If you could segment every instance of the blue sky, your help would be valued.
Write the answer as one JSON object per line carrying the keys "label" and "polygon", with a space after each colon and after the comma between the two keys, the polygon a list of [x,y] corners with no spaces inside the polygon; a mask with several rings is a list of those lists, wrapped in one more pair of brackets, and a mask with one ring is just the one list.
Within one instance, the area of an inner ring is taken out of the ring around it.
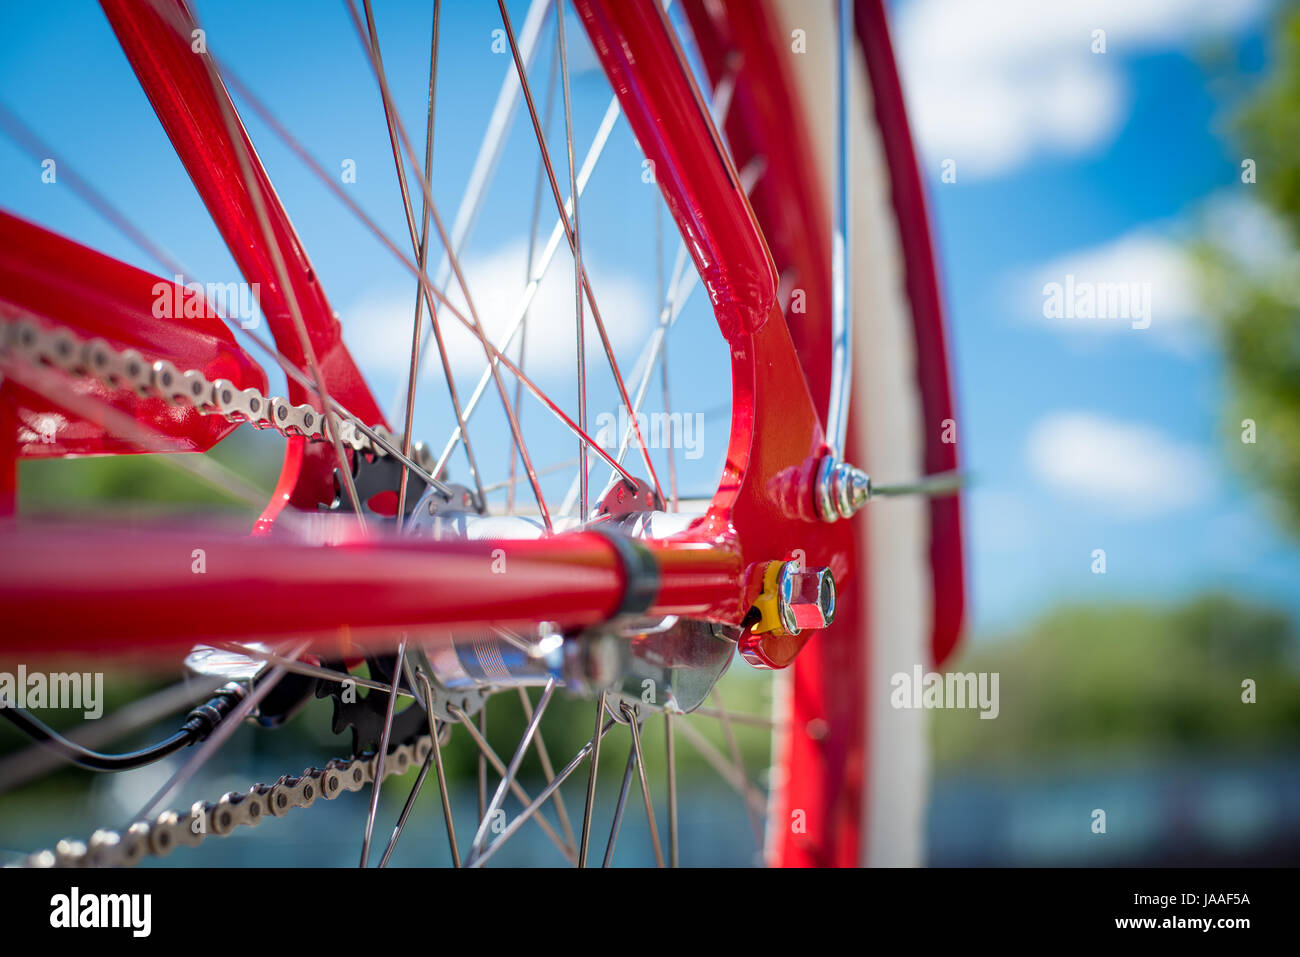
{"label": "blue sky", "polygon": [[[1257,70],[1267,54],[1268,6],[1254,1],[1210,6],[1196,0],[1043,4],[1026,0],[901,0],[893,5],[896,43],[926,171],[952,332],[963,452],[974,478],[968,538],[974,631],[989,635],[1064,599],[1170,598],[1214,586],[1300,607],[1300,551],[1276,534],[1268,506],[1230,466],[1222,370],[1211,335],[1201,326],[1179,245],[1197,217],[1213,211],[1262,242],[1234,156],[1214,133],[1221,108],[1198,57],[1212,41]],[[206,282],[234,280],[235,269],[94,3],[8,5],[0,15],[0,96],[65,160]],[[328,170],[354,159],[359,173],[351,195],[404,245],[405,230],[378,95],[342,5],[198,1],[211,48],[248,83]],[[247,110],[248,127],[344,323],[345,335],[386,406],[404,369],[414,285],[403,269]],[[622,364],[631,367],[655,313],[655,190],[641,181],[640,154],[621,119],[583,206],[584,250]],[[496,6],[446,3],[444,12],[434,196],[449,224],[508,58],[491,50]],[[465,261],[484,318],[508,313],[521,287],[537,157],[530,127],[520,116]],[[677,459],[683,492],[705,492],[725,452],[726,351],[698,292],[670,338],[673,408],[706,417],[701,456]],[[159,269],[66,190],[42,184],[35,161],[0,138],[0,205],[144,268]],[[1152,322],[1147,330],[1116,322],[1062,323],[1042,318],[1042,283],[1065,275],[1152,283]],[[429,25],[428,3],[377,3],[386,67],[413,139],[422,142]],[[567,409],[574,408],[572,334],[561,330],[572,295],[570,258],[562,252],[540,295],[531,369]],[[572,19],[576,143],[585,148],[610,96]],[[503,478],[505,422],[490,394],[473,433],[484,472]],[[538,405],[525,405],[541,468],[577,454]],[[425,380],[416,433],[440,448],[452,417],[437,381]],[[589,326],[592,414],[618,406]],[[479,370],[471,341],[453,335],[461,391],[468,392]],[[563,181],[563,115],[557,97],[550,142]],[[550,52],[533,64],[533,84],[543,95]],[[1107,574],[1091,574],[1092,551],[1106,549]],[[543,236],[555,219],[550,196],[542,193]],[[557,473],[547,492],[562,499],[570,480]],[[1094,29],[1106,29],[1106,53],[1091,53]],[[956,183],[939,178],[944,159],[956,161]],[[666,237],[661,248],[669,268],[676,246]],[[527,4],[509,4],[518,30]],[[645,408],[659,409],[657,378]]]}
{"label": "blue sky", "polygon": [[[1207,5],[1193,2],[1033,4],[1010,0],[918,0],[893,4],[896,41],[913,121],[921,142],[952,334],[966,462],[976,481],[968,515],[973,622],[977,634],[1002,628],[1063,599],[1176,597],[1203,588],[1223,588],[1300,608],[1300,563],[1295,546],[1279,537],[1268,504],[1247,487],[1228,459],[1236,435],[1226,413],[1223,370],[1212,335],[1197,312],[1194,280],[1180,252],[1202,217],[1231,222],[1244,242],[1263,244],[1269,237],[1239,176],[1240,160],[1219,137],[1225,106],[1203,65],[1210,49],[1255,72],[1267,61],[1269,12],[1265,3]],[[1043,285],[1069,274],[1095,281],[1150,282],[1152,325],[1144,330],[1114,319],[1074,323],[1042,317]],[[1091,555],[1097,547],[1106,551],[1107,574],[1093,575]],[[943,160],[956,160],[956,182],[942,182]],[[1106,30],[1106,53],[1093,53],[1094,29]]]}

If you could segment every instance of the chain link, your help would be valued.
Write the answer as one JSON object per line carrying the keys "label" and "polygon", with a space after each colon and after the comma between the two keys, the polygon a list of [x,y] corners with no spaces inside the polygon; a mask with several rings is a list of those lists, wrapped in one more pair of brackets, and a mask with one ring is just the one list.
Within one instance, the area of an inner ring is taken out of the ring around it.
{"label": "chain link", "polygon": [[[335,758],[323,768],[307,768],[300,776],[283,776],[272,784],[254,784],[245,792],[228,792],[214,802],[197,802],[185,813],[167,810],[122,831],[100,828],[87,841],[63,840],[52,850],[35,851],[19,863],[18,867],[112,867],[133,866],[146,857],[165,857],[178,846],[197,847],[209,836],[227,837],[239,826],[255,827],[268,817],[281,817],[293,809],[309,807],[319,799],[332,800],[344,792],[356,792],[373,782],[377,756],[372,754],[350,759]],[[402,774],[425,761],[433,744],[427,733],[390,751],[384,764],[384,778]]]}
{"label": "chain link", "polygon": [[[327,418],[310,404],[294,404],[284,397],[266,395],[254,388],[241,389],[228,379],[210,380],[198,370],[182,370],[166,359],[151,360],[134,349],[116,349],[100,337],[84,340],[65,328],[47,329],[33,320],[0,317],[0,350],[32,365],[48,365],[72,374],[96,379],[110,387],[128,389],[143,397],[158,397],[172,405],[189,405],[204,415],[218,415],[232,423],[246,423],[260,429],[272,428],[287,436],[303,436],[310,442],[330,441]],[[382,445],[376,443],[350,418],[341,414],[337,417],[341,444],[356,451],[382,456],[388,454]],[[411,453],[423,467],[430,458],[419,443]],[[370,427],[392,446],[394,437],[381,425]]]}
{"label": "chain link", "polygon": [[[110,387],[128,389],[143,397],[157,397],[173,405],[189,405],[204,415],[218,415],[232,423],[274,429],[287,436],[300,435],[313,442],[329,441],[328,424],[316,407],[265,394],[254,388],[240,389],[228,379],[209,380],[199,370],[182,370],[167,359],[151,360],[134,349],[117,349],[99,337],[84,340],[65,328],[47,329],[33,320],[0,317],[0,350],[32,365],[45,364],[71,374],[96,379]],[[163,811],[148,820],[135,823],[125,830],[99,829],[86,841],[62,840],[54,848],[30,853],[18,867],[131,867],[146,857],[163,857],[179,846],[196,847],[209,836],[225,837],[241,826],[255,827],[268,817],[279,817],[294,809],[309,807],[319,799],[332,800],[344,792],[356,792],[374,781],[375,754],[348,759],[336,758],[322,768],[308,768],[299,776],[284,775],[272,784],[255,783],[245,792],[228,792],[214,802],[196,802],[187,812]],[[433,743],[427,733],[391,751],[384,764],[384,779],[424,762]],[[388,452],[363,432],[351,418],[338,416],[340,442],[355,451],[384,456]],[[417,443],[411,454],[427,468],[433,463],[422,445]],[[380,425],[370,429],[390,441],[393,437]]]}

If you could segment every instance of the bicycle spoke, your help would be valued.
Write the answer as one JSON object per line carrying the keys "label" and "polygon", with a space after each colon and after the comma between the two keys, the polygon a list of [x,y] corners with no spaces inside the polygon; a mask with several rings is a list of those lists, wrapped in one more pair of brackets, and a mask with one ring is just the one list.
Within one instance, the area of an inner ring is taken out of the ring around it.
{"label": "bicycle spoke", "polygon": [[641,786],[657,867],[664,868],[664,862],[653,808],[653,804],[647,778],[645,763],[640,740],[640,726],[635,715],[627,706],[622,705],[623,714],[629,722]]}
{"label": "bicycle spoke", "polygon": [[[485,334],[462,270],[433,198],[431,185],[426,178],[420,177],[420,183],[425,202],[449,259],[472,321],[472,330],[483,345],[488,362],[515,441],[518,445],[543,522],[548,532],[552,530],[551,519],[516,418],[498,368],[492,364],[492,348]],[[398,137],[415,167],[414,154],[400,118],[391,106],[391,97],[385,73],[374,49],[369,45],[353,0],[346,0],[346,6],[352,18],[358,37],[369,54],[368,58],[386,104],[387,113],[394,121]],[[417,264],[416,268],[427,291],[431,291],[423,267]]]}
{"label": "bicycle spoke", "polygon": [[[290,281],[282,250],[275,241],[265,203],[265,198],[255,182],[251,161],[241,146],[242,127],[226,91],[219,68],[214,58],[202,53],[202,57],[224,125],[240,168],[240,176],[252,203],[259,230],[287,308],[305,360],[322,404],[330,438],[335,452],[341,482],[344,486],[363,535],[369,533],[366,520],[341,440],[337,417],[298,303],[296,293]],[[160,11],[163,18],[167,18],[166,11]]]}
{"label": "bicycle spoke", "polygon": [[499,810],[507,789],[515,780],[519,768],[530,746],[556,685],[554,677],[547,683],[534,713],[528,722],[525,732],[487,808],[486,814],[481,820],[471,844],[469,863],[472,867],[480,851],[492,818]]}
{"label": "bicycle spoke", "polygon": [[[360,863],[361,868],[366,869],[383,779],[385,764],[397,697],[396,693],[390,693],[387,701],[384,724],[375,759],[375,769],[369,809],[364,832]],[[394,686],[400,684],[408,638],[403,633],[398,646],[393,677]]]}
{"label": "bicycle spoke", "polygon": [[[417,282],[415,306],[403,422],[403,453],[409,457],[412,440],[414,405],[421,353],[422,308],[427,300],[431,326],[438,349],[446,383],[458,425],[464,429],[464,416],[433,299]],[[417,229],[397,132],[397,118],[389,96],[383,95],[382,100],[398,184],[413,250],[420,270],[427,266],[430,210],[427,197],[422,199],[421,224]],[[431,181],[440,17],[441,2],[434,2],[427,104],[424,178]],[[377,70],[382,71],[382,55],[370,0],[363,0],[372,55]],[[482,502],[484,492],[472,446],[467,437],[464,444],[472,480]],[[409,470],[404,468],[398,494],[398,523],[404,520]]]}
{"label": "bicycle spoke", "polygon": [[[283,665],[289,672],[329,680],[337,683],[350,682],[358,687],[363,687],[389,694],[394,690],[392,685],[345,672],[313,665],[291,659],[263,649],[249,647],[239,643],[210,638],[206,643],[213,647],[244,655],[254,660]],[[413,692],[398,687],[397,695],[416,698]]]}
{"label": "bicycle spoke", "polygon": [[[772,718],[757,715],[753,715],[728,711],[725,715],[734,723],[764,728],[770,730],[776,725]],[[701,706],[691,712],[691,716],[703,716],[721,719],[724,712],[720,709]]]}
{"label": "bicycle spoke", "polygon": [[[504,352],[519,332],[532,303],[565,235],[563,222],[557,218],[536,267],[504,332],[499,340],[498,351]],[[615,122],[620,113],[617,97],[611,97],[601,121],[586,154],[578,179],[578,196],[584,192],[593,171],[607,143]],[[491,380],[491,370],[484,370],[466,406],[466,418],[471,417]],[[439,467],[447,461],[460,439],[460,432],[453,432],[439,458]],[[571,198],[565,209],[573,203]]]}
{"label": "bicycle spoke", "polygon": [[[505,776],[506,769],[499,757],[475,727],[468,715],[454,706],[449,706],[448,710],[467,730],[481,752],[492,765],[498,774]],[[564,856],[571,864],[575,859],[543,814],[536,814],[536,820],[538,824]],[[510,783],[510,791],[526,806],[534,802],[516,780]],[[477,862],[480,867],[487,856],[486,852]]]}
{"label": "bicycle spoke", "polygon": [[[579,463],[576,458],[537,470],[537,474],[539,478],[545,477],[560,472],[567,471],[575,467]],[[514,477],[484,486],[485,493],[511,488],[526,479],[515,476]]]}
{"label": "bicycle spoke", "polygon": [[602,690],[598,697],[596,711],[595,731],[591,743],[591,757],[578,860],[578,867],[585,868],[586,864],[596,787],[601,737],[601,727],[605,714],[605,694]]}
{"label": "bicycle spoke", "polygon": [[[577,844],[562,793],[558,789],[554,796],[554,802],[567,845],[572,849],[576,848]],[[543,773],[548,784],[555,778],[554,770],[541,728],[539,727],[536,734],[536,748]],[[534,711],[527,690],[522,687],[517,689],[525,715],[526,720],[531,721]]]}
{"label": "bicycle spoke", "polygon": [[[452,226],[452,247],[459,256],[481,211],[488,187],[507,141],[511,121],[518,104],[520,88],[514,67],[506,67],[499,91]],[[526,63],[531,63],[537,48],[543,22],[551,0],[531,0],[520,36],[520,45]],[[449,283],[451,269],[449,257],[444,252],[436,274],[435,286],[444,287]],[[393,418],[406,401],[400,394],[393,401]]]}
{"label": "bicycle spoke", "polygon": [[176,257],[141,231],[99,191],[77,173],[65,160],[62,155],[55,152],[10,110],[0,102],[0,128],[21,148],[38,162],[48,159],[53,159],[60,174],[60,183],[65,183],[97,212],[134,244],[153,258],[171,275],[194,276],[193,272],[183,266]]}
{"label": "bicycle spoke", "polygon": [[667,769],[669,852],[669,868],[679,868],[676,757],[674,725],[675,717],[670,711],[665,710],[665,738]]}
{"label": "bicycle spoke", "polygon": [[[477,773],[476,777],[477,789],[477,811],[480,824],[486,818],[487,800],[487,763],[485,752],[480,748],[477,758]],[[490,701],[490,697],[484,700],[478,715],[478,729],[483,740],[486,741],[488,729],[488,706]]]}
{"label": "bicycle spoke", "polygon": [[[574,265],[574,299],[579,426],[586,432],[588,420],[585,339],[582,280],[583,276],[579,206],[576,184],[576,169],[573,146],[573,128],[570,80],[564,22],[564,0],[556,0],[556,32],[562,82],[565,123],[565,136],[571,195],[573,199],[571,213]],[[580,514],[584,520],[588,517],[590,498],[587,480],[587,453],[585,441],[579,440]],[[545,136],[540,124],[536,124],[538,141],[543,151],[543,161],[551,177],[558,210],[564,215],[564,203],[549,166],[549,158],[545,156]],[[521,73],[521,81],[531,109],[531,97],[527,89],[526,77]]]}
{"label": "bicycle spoke", "polygon": [[[671,414],[666,334],[660,348],[662,359],[660,363],[663,408],[667,425],[666,450],[669,466],[670,510],[676,512],[678,508],[677,475],[675,460],[675,450],[671,428]],[[656,270],[656,290],[661,296],[659,307],[661,315],[665,306],[664,280],[662,238],[662,204],[655,203],[655,248]]]}
{"label": "bicycle spoke", "polygon": [[[584,292],[622,401],[629,414],[629,422],[636,430],[648,476],[661,500],[662,492],[647,448],[640,434],[640,426],[631,414],[632,404],[620,371],[587,275],[581,264],[581,251],[575,226],[577,214],[577,197],[575,180],[572,210],[575,222],[571,222],[554,170],[533,99],[508,12],[504,0],[498,0],[498,5],[521,85],[556,206],[575,259],[575,281],[580,288],[576,295],[580,298]],[[562,0],[557,0],[557,21],[562,43],[563,33],[563,19]],[[569,134],[570,167],[572,172],[572,145]],[[561,73],[566,73],[567,69],[562,56]]]}
{"label": "bicycle spoke", "polygon": [[636,748],[629,744],[629,752],[611,827],[604,858],[602,864],[602,869],[611,867],[614,850],[621,824],[636,759]]}
{"label": "bicycle spoke", "polygon": [[678,726],[683,734],[696,750],[713,768],[715,772],[743,798],[747,801],[754,802],[760,808],[766,803],[761,795],[756,792],[747,780],[736,776],[735,771],[728,761],[707,738],[687,721],[681,721]]}
{"label": "bicycle spoke", "polygon": [[616,723],[611,717],[591,740],[584,745],[570,762],[557,774],[555,778],[521,813],[483,853],[479,858],[477,866],[481,866],[499,850],[525,822],[535,815],[542,820],[538,812],[545,803],[577,769],[599,745],[600,741]]}
{"label": "bicycle spoke", "polygon": [[[492,359],[492,369],[501,364],[522,382],[528,390],[564,425],[576,434],[581,434],[575,423],[527,376],[487,340],[482,330],[474,325],[432,282],[425,271],[402,251],[284,127],[251,90],[232,72],[222,66],[223,73],[229,84],[253,110],[309,169],[412,275],[416,276],[424,288],[473,335],[482,343]],[[350,413],[346,413],[354,425],[408,468],[415,472],[419,467],[402,456],[400,450],[380,438],[374,430]],[[447,486],[420,469],[417,474],[440,490],[447,491]],[[301,383],[306,379],[300,372],[290,364],[284,371]],[[586,440],[612,465],[614,461],[587,435]],[[341,415],[346,409],[334,399],[326,404]],[[430,203],[435,225],[439,223],[436,205]],[[619,473],[631,479],[627,471],[618,466]],[[209,57],[215,65],[221,62],[209,52]],[[426,194],[431,195],[428,184],[421,182]]]}
{"label": "bicycle spoke", "polygon": [[416,780],[411,789],[378,866],[382,869],[386,867],[395,848],[397,842],[403,831],[411,810],[420,792],[433,760],[433,752],[431,748],[422,765]]}
{"label": "bicycle spoke", "polygon": [[[543,168],[539,157],[536,170],[525,273],[525,292],[533,275],[541,207]],[[548,132],[550,127],[557,73],[557,61],[552,57],[547,86],[546,109],[543,126]],[[507,505],[507,514],[514,514],[518,448],[512,445],[510,457]],[[526,350],[528,319],[531,312],[530,307],[526,307],[520,324],[518,361],[519,367],[523,370]],[[522,384],[516,380],[514,398],[516,416],[521,418]],[[568,839],[572,842],[571,832]],[[559,15],[562,20],[562,11]]]}
{"label": "bicycle spoke", "polygon": [[[426,707],[432,746],[431,750],[433,754],[449,847],[454,868],[460,868],[461,864],[448,791],[439,735],[440,730],[430,708]],[[423,670],[416,670],[415,677],[420,683],[424,692],[424,703],[432,702],[432,691],[429,679]]]}
{"label": "bicycle spoke", "polygon": [[[59,374],[49,369],[25,365],[0,359],[0,371],[5,379],[11,380],[42,396],[71,413],[88,421],[99,422],[115,435],[144,449],[175,441],[113,406],[67,388]],[[170,467],[189,474],[206,484],[259,509],[265,505],[269,493],[252,486],[217,460],[205,455],[191,455],[177,443],[176,454],[161,454],[157,460]]]}

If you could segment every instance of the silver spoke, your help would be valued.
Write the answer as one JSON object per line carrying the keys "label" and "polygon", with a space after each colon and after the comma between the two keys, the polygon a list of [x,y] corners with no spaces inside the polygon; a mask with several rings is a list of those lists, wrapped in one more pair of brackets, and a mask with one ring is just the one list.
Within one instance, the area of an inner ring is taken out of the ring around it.
{"label": "silver spoke", "polygon": [[[512,432],[524,462],[543,522],[548,532],[552,530],[550,515],[535,474],[528,451],[498,368],[492,362],[492,348],[487,338],[462,270],[433,198],[431,184],[422,176],[420,183],[427,208],[433,219],[469,313],[473,332],[481,342]],[[399,115],[391,107],[391,96],[385,72],[376,55],[376,51],[366,42],[366,35],[353,0],[345,0],[359,38],[369,54],[368,58],[386,104],[386,110],[394,121],[398,136],[414,167],[416,163],[412,149]],[[415,263],[416,269],[427,292],[431,291],[423,267]]]}
{"label": "silver spoke", "polygon": [[[219,106],[227,137],[237,147],[233,150],[240,168],[240,176],[252,203],[260,234],[278,282],[306,363],[320,400],[339,469],[340,479],[346,490],[363,536],[368,531],[365,517],[341,440],[338,420],[298,303],[296,293],[290,281],[283,253],[275,239],[261,189],[255,186],[252,163],[243,149],[237,145],[242,143],[243,129],[227,94],[218,65],[213,57],[204,54],[200,56],[206,68],[214,97]],[[168,19],[167,12],[162,12],[163,19]]]}
{"label": "silver spoke", "polygon": [[[475,727],[469,716],[454,706],[448,706],[449,712],[458,719],[468,732],[482,753],[492,765],[498,774],[504,776],[506,769],[499,757]],[[543,814],[536,814],[536,820],[538,824],[568,861],[573,862],[574,858],[569,850]],[[515,780],[510,783],[510,791],[526,806],[534,803],[527,793]],[[488,855],[485,851],[478,863],[479,867],[486,859]]]}
{"label": "silver spoke", "polygon": [[471,867],[479,854],[492,818],[500,808],[509,785],[514,782],[520,766],[528,750],[556,686],[555,678],[551,678],[547,683],[537,706],[495,792],[479,825],[471,844],[469,863]]}
{"label": "silver spoke", "polygon": [[852,380],[852,277],[850,272],[852,235],[851,189],[852,145],[849,136],[853,81],[851,77],[853,49],[855,45],[853,3],[849,0],[838,0],[839,55],[838,60],[837,146],[835,219],[832,238],[833,301],[832,306],[832,360],[830,393],[826,432],[828,442],[842,454],[846,435]]}
{"label": "silver spoke", "polygon": [[[577,296],[584,293],[622,401],[630,414],[632,405],[587,274],[581,267],[581,252],[577,234],[569,216],[554,170],[533,99],[508,12],[504,0],[498,0],[498,6],[516,67],[557,210],[575,258],[575,273],[580,289]],[[662,492],[652,463],[634,416],[630,416],[629,424],[636,430],[648,476],[661,499]],[[558,0],[560,13],[557,14],[561,38],[563,33],[562,0]],[[576,217],[576,187],[571,212]]]}
{"label": "silver spoke", "polygon": [[554,780],[542,791],[536,799],[529,803],[521,813],[484,852],[479,859],[478,866],[482,866],[490,858],[514,835],[522,824],[538,813],[540,808],[577,769],[598,746],[600,741],[616,723],[613,719],[608,719],[603,727],[598,727],[598,732],[556,776]]}
{"label": "silver spoke", "polygon": [[586,867],[587,857],[595,798],[600,747],[602,736],[601,728],[605,715],[605,694],[603,690],[598,696],[596,711],[595,730],[591,743],[591,757],[578,860],[578,868]]}
{"label": "silver spoke", "polygon": [[629,722],[641,786],[657,867],[663,868],[664,862],[646,771],[640,736],[640,726],[636,715],[624,704],[623,713]]}
{"label": "silver spoke", "polygon": [[[502,336],[498,339],[497,350],[504,353],[520,330],[532,303],[565,235],[563,220],[557,218],[533,273]],[[612,97],[585,157],[578,179],[578,195],[582,194],[607,143],[620,112],[617,97]],[[466,418],[471,417],[491,381],[491,370],[484,370],[466,406]],[[437,472],[449,458],[460,438],[460,431],[452,433],[439,458]],[[573,201],[571,196],[565,210],[570,209]]]}
{"label": "silver spoke", "polygon": [[[384,768],[391,731],[397,697],[396,693],[389,693],[387,701],[384,726],[381,735],[375,760],[375,769],[369,809],[365,826],[360,861],[360,867],[364,869],[367,865],[384,774]],[[398,645],[393,680],[395,686],[400,683],[400,679],[403,669],[408,638],[403,634]]]}
{"label": "silver spoke", "polygon": [[763,808],[765,801],[746,779],[737,777],[735,770],[716,747],[688,721],[681,721],[677,726],[699,754],[711,765],[716,773],[739,794],[758,808]]}
{"label": "silver spoke", "polygon": [[[532,279],[536,254],[538,226],[540,220],[543,170],[539,155],[537,166],[529,231],[528,250],[525,273],[525,290]],[[518,448],[512,445],[510,460],[507,507],[507,514],[513,514],[515,510],[515,495],[518,454]],[[546,111],[543,127],[549,131],[557,73],[557,63],[553,58],[548,77]],[[518,365],[523,370],[525,363],[528,319],[531,311],[527,306],[524,311],[519,333]],[[521,417],[522,384],[516,379],[514,399],[516,415]],[[458,427],[462,435],[466,432],[462,422]],[[568,837],[572,844],[572,834]]]}
{"label": "silver spoke", "polygon": [[[436,771],[449,847],[454,868],[460,868],[461,864],[448,791],[439,735],[440,729],[431,709],[426,708]],[[432,701],[432,691],[429,679],[423,670],[417,670],[415,677],[422,687],[425,702]]]}
{"label": "silver spoke", "polygon": [[413,785],[401,812],[380,861],[379,867],[384,869],[387,865],[401,835],[414,804],[417,799],[433,760],[433,752],[431,748],[422,765],[416,780]]}
{"label": "silver spoke", "polygon": [[[585,433],[588,422],[585,341],[585,328],[583,306],[583,274],[579,206],[576,184],[576,167],[574,158],[570,79],[564,25],[564,0],[556,0],[556,30],[562,82],[567,156],[572,201],[571,218],[574,279],[578,406],[578,422]],[[579,439],[580,516],[584,521],[588,516],[590,499],[587,478],[587,451],[585,441]],[[545,133],[538,123],[536,129],[539,144],[543,151],[543,159],[552,182],[558,210],[564,215],[564,203],[545,153]],[[526,79],[521,72],[521,80],[531,111],[532,105]]]}
{"label": "silver spoke", "polygon": [[[41,395],[56,405],[89,421],[100,422],[114,435],[145,449],[173,443],[176,453],[188,453],[177,442],[115,407],[91,397],[68,389],[60,374],[51,369],[27,365],[0,358],[0,375]],[[254,487],[216,460],[206,455],[176,454],[161,454],[157,460],[166,466],[189,474],[213,488],[259,509],[265,506],[269,493]]]}
{"label": "silver spoke", "polygon": [[[347,681],[358,687],[363,687],[389,694],[393,691],[393,685],[344,672],[313,665],[299,661],[259,648],[254,648],[238,643],[219,640],[210,640],[206,643],[213,647],[238,653],[253,659],[283,666],[289,672],[320,678],[340,683]],[[413,692],[398,687],[397,695],[415,698]]]}
{"label": "silver spoke", "polygon": [[602,868],[610,868],[615,847],[620,828],[636,760],[636,748],[630,745],[624,774],[620,788],[604,858],[602,864]]}
{"label": "silver spoke", "polygon": [[[507,67],[484,136],[481,141],[469,179],[460,201],[451,231],[452,250],[460,254],[477,220],[497,165],[505,147],[513,116],[518,104],[520,89],[517,75],[512,65]],[[531,64],[539,45],[539,39],[545,16],[550,4],[549,0],[531,0],[519,38],[522,55],[526,64]],[[452,275],[449,256],[444,252],[436,274],[435,286],[445,289]],[[406,399],[399,394],[392,402],[390,419],[395,419]]]}
{"label": "silver spoke", "polygon": [[[557,789],[554,796],[554,802],[567,845],[572,849],[576,849],[577,844],[562,793]],[[554,780],[555,773],[541,728],[536,732],[536,748],[541,766],[548,784]],[[534,711],[527,689],[520,687],[518,691],[526,720],[531,721]]]}
{"label": "silver spoke", "polygon": [[675,869],[679,865],[676,758],[675,737],[674,727],[675,717],[670,711],[665,711],[665,734],[667,769],[669,849],[669,866]]}
{"label": "silver spoke", "polygon": [[[417,282],[407,385],[403,419],[402,453],[409,458],[412,441],[414,405],[421,353],[423,307],[427,300],[431,326],[437,345],[447,387],[458,424],[464,426],[463,412],[433,299]],[[397,134],[397,118],[388,96],[381,97],[404,212],[418,267],[423,270],[427,264],[430,214],[427,198],[422,199],[421,223],[418,232]],[[427,103],[424,178],[431,181],[441,1],[434,1]],[[374,16],[370,0],[363,0],[372,55],[378,71],[382,72],[382,58]],[[482,500],[483,491],[473,448],[467,437],[464,444],[472,480]],[[398,524],[403,522],[408,489],[409,469],[404,468],[398,494]]]}

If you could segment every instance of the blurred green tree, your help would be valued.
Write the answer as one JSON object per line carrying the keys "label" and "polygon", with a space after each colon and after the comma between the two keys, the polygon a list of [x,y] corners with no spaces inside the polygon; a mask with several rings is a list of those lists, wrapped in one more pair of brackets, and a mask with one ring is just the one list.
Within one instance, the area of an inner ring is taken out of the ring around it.
{"label": "blurred green tree", "polygon": [[[938,710],[932,715],[936,760],[942,764],[1133,756],[1218,751],[1245,752],[1293,746],[1300,737],[1300,635],[1288,614],[1224,595],[1204,595],[1172,607],[1134,604],[1059,608],[1019,632],[996,641],[973,643],[946,671],[999,672],[1000,713],[995,720],[981,720],[976,710]],[[1254,681],[1255,704],[1243,705],[1243,681]]]}
{"label": "blurred green tree", "polygon": [[[1240,236],[1211,226],[1194,248],[1204,304],[1221,337],[1229,380],[1232,443],[1242,470],[1276,500],[1285,528],[1300,537],[1300,2],[1288,0],[1279,8],[1268,73],[1233,110],[1228,133],[1241,158],[1241,189],[1247,191],[1269,227],[1252,242],[1243,244]],[[1257,239],[1262,235],[1268,236],[1262,249]]]}

